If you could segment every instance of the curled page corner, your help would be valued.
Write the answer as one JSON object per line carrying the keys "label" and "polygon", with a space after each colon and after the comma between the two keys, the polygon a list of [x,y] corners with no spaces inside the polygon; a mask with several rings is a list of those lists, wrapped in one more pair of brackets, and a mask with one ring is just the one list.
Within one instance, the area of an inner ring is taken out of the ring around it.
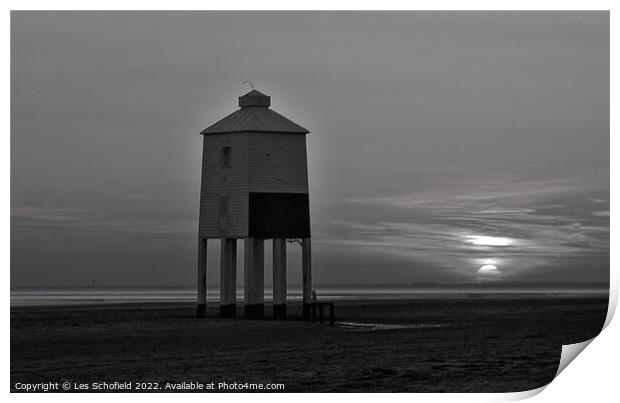
{"label": "curled page corner", "polygon": [[567,345],[563,345],[561,355],[559,366],[554,378],[557,378],[560,373],[594,340],[593,338],[583,342]]}
{"label": "curled page corner", "polygon": [[518,392],[514,392],[505,394],[505,401],[518,401],[527,399],[537,395],[543,391],[548,385],[547,384],[540,387],[533,389],[525,391]]}
{"label": "curled page corner", "polygon": [[[594,339],[594,338],[578,343],[567,345],[563,345],[558,369],[554,377],[554,380]],[[526,391],[511,393],[506,395],[506,401],[510,401],[523,400],[537,395],[550,385],[546,384],[538,388]]]}
{"label": "curled page corner", "polygon": [[605,322],[603,326],[603,329],[607,327],[611,321],[615,313],[618,301],[618,281],[615,281],[613,274],[610,280],[610,290],[609,295],[608,310]]}
{"label": "curled page corner", "polygon": [[[563,345],[561,355],[559,366],[554,378],[557,378],[562,371],[598,336],[596,336],[583,342],[567,345]],[[608,307],[606,318],[601,332],[608,326],[614,316],[618,300],[618,283],[612,278],[610,281],[610,289]]]}

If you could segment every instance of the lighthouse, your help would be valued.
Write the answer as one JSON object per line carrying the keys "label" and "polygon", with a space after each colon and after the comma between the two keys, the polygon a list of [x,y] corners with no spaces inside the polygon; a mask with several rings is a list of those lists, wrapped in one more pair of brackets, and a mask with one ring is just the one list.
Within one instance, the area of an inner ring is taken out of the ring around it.
{"label": "lighthouse", "polygon": [[264,249],[266,240],[271,240],[273,249],[273,314],[275,319],[285,319],[287,312],[287,240],[299,241],[302,249],[303,318],[309,319],[312,287],[311,282],[311,240],[306,137],[309,131],[271,109],[271,97],[253,89],[238,99],[239,109],[202,131],[203,147],[198,238],[197,301],[197,317],[204,317],[206,309],[207,244],[209,240],[220,240],[220,317],[236,317],[237,243],[243,241],[244,316],[257,319],[264,315]]}

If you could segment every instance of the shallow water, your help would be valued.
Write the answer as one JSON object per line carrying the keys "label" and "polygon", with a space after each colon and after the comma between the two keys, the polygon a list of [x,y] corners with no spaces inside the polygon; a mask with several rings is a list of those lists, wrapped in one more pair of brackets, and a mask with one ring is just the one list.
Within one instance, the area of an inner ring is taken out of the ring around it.
{"label": "shallow water", "polygon": [[433,324],[429,323],[409,324],[394,324],[372,323],[346,322],[335,322],[335,325],[347,330],[361,332],[394,330],[417,329],[437,328],[446,326],[446,324]]}

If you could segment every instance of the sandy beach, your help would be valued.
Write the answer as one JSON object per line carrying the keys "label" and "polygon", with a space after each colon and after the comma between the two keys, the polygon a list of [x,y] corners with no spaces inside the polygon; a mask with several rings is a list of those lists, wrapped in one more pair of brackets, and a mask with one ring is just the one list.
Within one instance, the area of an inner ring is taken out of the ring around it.
{"label": "sandy beach", "polygon": [[181,303],[129,304],[50,307],[11,307],[11,391],[17,382],[179,382],[222,382],[283,383],[285,392],[377,392],[382,391],[433,392],[511,392],[533,389],[549,383],[556,373],[562,344],[577,343],[596,336],[603,325],[607,310],[607,297],[555,295],[524,296],[494,295],[468,295],[460,297],[381,301],[337,301],[335,326],[300,322],[301,306],[294,304],[289,305],[290,321],[271,320],[271,306],[266,304],[264,320],[226,320],[217,318],[217,304],[209,304],[207,319],[195,319],[194,304]]}

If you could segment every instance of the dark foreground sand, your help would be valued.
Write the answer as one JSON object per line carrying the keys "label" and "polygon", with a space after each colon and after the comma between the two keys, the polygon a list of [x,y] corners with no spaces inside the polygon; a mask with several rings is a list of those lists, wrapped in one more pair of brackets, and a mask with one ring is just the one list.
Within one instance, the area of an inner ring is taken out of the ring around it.
{"label": "dark foreground sand", "polygon": [[270,320],[271,306],[266,306],[267,319],[262,320],[223,320],[216,318],[217,305],[208,306],[210,318],[199,320],[194,317],[194,304],[135,304],[99,306],[11,308],[11,390],[17,382],[125,382],[221,382],[284,383],[286,391],[318,391],[509,392],[533,389],[549,383],[557,371],[562,344],[577,343],[596,336],[603,325],[607,309],[607,298],[554,296],[525,297],[487,296],[471,296],[459,298],[386,301],[364,301],[336,302],[336,321],[420,325],[416,328],[381,330],[312,324],[299,321],[300,307],[295,304],[288,308],[293,320],[282,322]]}

